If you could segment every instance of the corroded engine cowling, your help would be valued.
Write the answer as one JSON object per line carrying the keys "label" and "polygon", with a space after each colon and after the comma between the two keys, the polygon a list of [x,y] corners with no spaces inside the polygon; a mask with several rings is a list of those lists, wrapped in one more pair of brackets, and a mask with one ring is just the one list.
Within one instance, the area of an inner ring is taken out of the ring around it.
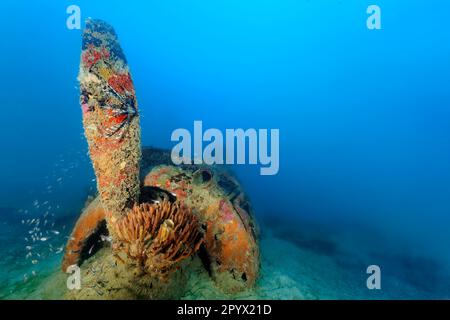
{"label": "corroded engine cowling", "polygon": [[251,213],[251,207],[239,183],[225,171],[214,170],[213,168],[192,166],[182,168],[173,166],[164,165],[156,167],[145,176],[144,187],[159,188],[168,192],[191,208],[198,217],[205,231],[205,249],[208,260],[204,262],[219,288],[231,293],[241,291],[254,285],[259,273],[259,252],[257,227]]}

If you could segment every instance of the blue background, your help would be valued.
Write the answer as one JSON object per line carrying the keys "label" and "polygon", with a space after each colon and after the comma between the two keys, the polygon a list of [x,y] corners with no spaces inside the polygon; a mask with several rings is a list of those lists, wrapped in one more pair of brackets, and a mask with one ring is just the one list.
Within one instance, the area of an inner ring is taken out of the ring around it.
{"label": "blue background", "polygon": [[[92,186],[93,173],[85,154],[87,149],[82,129],[76,77],[80,58],[81,31],[66,29],[67,5],[80,5],[83,21],[89,17],[104,19],[114,26],[131,67],[140,105],[143,145],[171,148],[170,135],[175,128],[193,129],[193,120],[202,120],[204,128],[280,128],[280,173],[275,176],[259,176],[259,166],[235,166],[235,171],[250,195],[258,217],[262,220],[271,217],[293,227],[293,232],[301,232],[303,221],[319,222],[327,227],[327,233],[343,234],[352,244],[366,242],[369,248],[383,252],[418,252],[450,265],[450,29],[447,22],[450,3],[444,0],[382,1],[308,1],[304,0],[240,1],[20,1],[6,0],[0,6],[1,59],[0,97],[3,120],[0,129],[2,140],[0,163],[0,207],[25,208],[53,179],[63,176],[66,184],[52,195],[66,202],[75,215]],[[366,7],[374,3],[382,8],[382,30],[369,31],[366,26]],[[54,167],[60,158],[71,165],[62,169]]]}

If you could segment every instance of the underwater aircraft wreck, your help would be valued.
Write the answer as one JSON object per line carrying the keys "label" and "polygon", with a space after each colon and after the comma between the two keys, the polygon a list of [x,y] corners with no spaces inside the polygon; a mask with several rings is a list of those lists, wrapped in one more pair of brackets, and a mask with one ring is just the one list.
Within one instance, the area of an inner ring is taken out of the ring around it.
{"label": "underwater aircraft wreck", "polygon": [[227,293],[235,293],[253,287],[259,275],[260,259],[257,227],[249,200],[238,181],[226,170],[211,166],[195,165],[173,165],[168,151],[141,147],[139,113],[134,87],[127,61],[114,30],[109,24],[99,20],[87,20],[82,41],[82,51],[79,74],[80,98],[85,134],[97,180],[98,196],[87,204],[79,218],[67,243],[61,267],[65,273],[70,266],[76,265],[80,267],[82,282],[81,290],[67,291],[66,299],[159,299],[176,298],[181,296],[194,261],[201,262],[202,271],[210,277],[218,289]]}

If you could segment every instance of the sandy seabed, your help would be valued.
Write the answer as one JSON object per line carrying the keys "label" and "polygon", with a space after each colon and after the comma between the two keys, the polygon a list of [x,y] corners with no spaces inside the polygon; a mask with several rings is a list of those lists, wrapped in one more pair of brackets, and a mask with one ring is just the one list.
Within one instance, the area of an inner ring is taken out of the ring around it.
{"label": "sandy seabed", "polygon": [[[314,239],[304,240],[300,243],[279,236],[265,225],[261,239],[261,275],[254,289],[231,295],[224,294],[218,290],[203,268],[199,259],[195,258],[192,262],[185,291],[180,299],[415,299],[428,297],[426,292],[402,279],[391,276],[383,277],[383,283],[389,283],[388,289],[376,290],[369,290],[366,286],[367,275],[365,269],[356,267],[357,263],[352,264],[350,260],[358,261],[358,258],[329,248],[335,248],[331,242],[326,247],[319,241],[314,245]],[[23,256],[11,257],[1,266],[0,277],[1,288],[0,299],[62,299],[67,291],[66,285],[67,275],[60,271],[60,263],[62,254],[51,257],[41,262],[39,267],[34,267],[36,274],[25,281],[21,276],[25,265],[14,265],[14,258],[23,260]]]}

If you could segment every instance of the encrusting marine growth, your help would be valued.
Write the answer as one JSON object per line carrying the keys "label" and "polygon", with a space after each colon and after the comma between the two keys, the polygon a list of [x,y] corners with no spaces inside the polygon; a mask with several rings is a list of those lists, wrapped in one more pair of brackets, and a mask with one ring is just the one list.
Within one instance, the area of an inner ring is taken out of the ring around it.
{"label": "encrusting marine growth", "polygon": [[110,213],[109,218],[118,219],[139,200],[139,167],[141,156],[140,132],[138,108],[134,88],[128,66],[115,32],[112,27],[102,21],[96,20],[87,20],[83,36],[83,48],[78,79],[80,83],[80,101],[82,110],[85,133],[88,142],[90,155],[97,178],[97,185],[104,208]]}
{"label": "encrusting marine growth", "polygon": [[83,34],[82,51],[79,75],[80,89],[80,99],[85,133],[96,177],[99,196],[87,205],[74,228],[67,244],[62,266],[64,273],[71,264],[81,266],[83,285],[79,291],[66,293],[69,299],[147,299],[176,298],[182,296],[191,265],[201,266],[200,273],[207,273],[218,288],[227,293],[234,293],[254,287],[259,274],[259,255],[258,232],[250,204],[240,184],[227,172],[216,168],[193,165],[174,166],[167,152],[155,149],[141,149],[139,117],[135,92],[128,65],[113,27],[102,21],[88,19]]}

